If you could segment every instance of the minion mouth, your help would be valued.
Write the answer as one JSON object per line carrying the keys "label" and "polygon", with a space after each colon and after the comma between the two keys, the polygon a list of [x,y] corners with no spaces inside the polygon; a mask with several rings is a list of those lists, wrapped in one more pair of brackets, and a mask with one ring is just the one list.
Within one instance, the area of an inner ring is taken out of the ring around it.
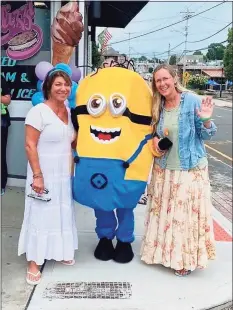
{"label": "minion mouth", "polygon": [[121,133],[121,128],[102,128],[94,126],[90,126],[90,132],[93,139],[97,142],[103,144],[109,144],[114,142],[118,140]]}

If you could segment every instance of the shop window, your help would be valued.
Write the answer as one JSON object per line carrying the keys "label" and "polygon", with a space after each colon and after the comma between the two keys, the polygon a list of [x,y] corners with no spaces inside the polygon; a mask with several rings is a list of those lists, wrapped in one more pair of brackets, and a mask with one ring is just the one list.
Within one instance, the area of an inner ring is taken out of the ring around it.
{"label": "shop window", "polygon": [[35,75],[35,66],[41,61],[51,61],[51,50],[50,27],[51,22],[50,17],[50,1],[40,1],[36,2],[30,1],[1,1],[1,73],[9,83],[11,90],[13,100],[30,100],[36,89],[37,78]]}

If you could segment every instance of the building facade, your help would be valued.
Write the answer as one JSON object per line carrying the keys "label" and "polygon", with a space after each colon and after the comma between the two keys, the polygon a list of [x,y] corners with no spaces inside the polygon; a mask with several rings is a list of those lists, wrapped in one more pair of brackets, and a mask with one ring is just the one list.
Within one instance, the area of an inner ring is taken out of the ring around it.
{"label": "building facade", "polygon": [[[24,123],[26,115],[32,106],[31,99],[37,88],[37,79],[35,73],[35,68],[38,63],[42,61],[46,61],[51,62],[52,58],[50,27],[60,7],[69,1],[1,1],[1,73],[6,79],[11,89],[12,99],[9,109],[11,120],[11,125],[9,129],[8,145],[7,150],[8,172],[8,185],[17,186],[25,186],[26,170],[27,162],[24,145]],[[78,1],[80,13],[83,15],[84,33],[70,60],[70,65],[80,66],[83,78],[90,72],[91,58],[91,42],[95,41],[96,27],[113,27],[124,28],[137,14],[147,3],[147,1],[129,2],[131,1]],[[14,47],[14,41],[19,45]],[[33,48],[27,50],[28,46]]]}

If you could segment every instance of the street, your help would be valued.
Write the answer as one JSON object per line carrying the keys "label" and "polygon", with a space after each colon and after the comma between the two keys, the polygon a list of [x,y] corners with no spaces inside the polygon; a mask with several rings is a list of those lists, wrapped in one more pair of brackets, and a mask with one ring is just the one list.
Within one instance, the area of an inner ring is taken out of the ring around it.
{"label": "street", "polygon": [[213,119],[218,128],[217,134],[213,137],[211,141],[206,141],[206,149],[208,153],[209,165],[210,178],[212,190],[213,203],[216,209],[222,213],[222,215],[232,222],[232,109],[224,107],[217,107],[216,105],[214,112]]}
{"label": "street", "polygon": [[[223,107],[219,107],[215,106],[214,111],[213,119],[218,128],[218,130],[216,134],[208,144],[217,150],[228,156],[232,158],[232,110],[231,108]],[[229,159],[228,162],[229,164]]]}

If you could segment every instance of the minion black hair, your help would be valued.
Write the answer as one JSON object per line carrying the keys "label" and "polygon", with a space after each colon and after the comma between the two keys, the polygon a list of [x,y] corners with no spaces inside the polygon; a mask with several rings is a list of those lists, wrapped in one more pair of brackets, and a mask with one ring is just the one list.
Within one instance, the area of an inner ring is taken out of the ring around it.
{"label": "minion black hair", "polygon": [[112,60],[110,63],[110,64],[106,62],[103,63],[102,67],[98,67],[97,70],[90,76],[93,76],[98,73],[100,69],[105,68],[107,67],[105,66],[112,67],[119,67],[127,69],[129,69],[130,64],[135,72],[136,71],[135,68],[133,59],[127,60],[125,55],[124,54],[125,59],[123,63],[120,63],[116,61]]}

